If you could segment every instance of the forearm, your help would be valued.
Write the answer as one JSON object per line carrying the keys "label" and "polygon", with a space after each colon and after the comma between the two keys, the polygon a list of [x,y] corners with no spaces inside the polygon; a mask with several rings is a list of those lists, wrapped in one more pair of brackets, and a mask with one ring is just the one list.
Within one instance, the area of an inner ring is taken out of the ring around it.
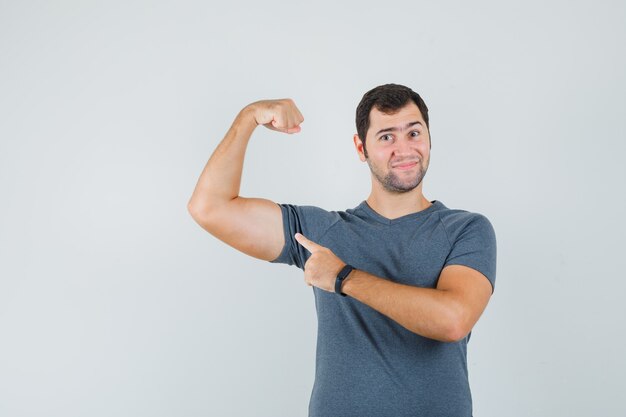
{"label": "forearm", "polygon": [[188,204],[190,209],[201,210],[207,210],[232,200],[239,195],[241,180],[246,149],[250,138],[257,124],[251,110],[247,106],[237,116],[223,139],[214,151],[203,170]]}
{"label": "forearm", "polygon": [[465,336],[464,331],[460,327],[461,307],[453,295],[443,290],[417,287],[396,283],[376,276],[360,270],[354,270],[344,284],[342,290],[346,294],[384,314],[412,332],[436,340],[448,342],[455,341]]}

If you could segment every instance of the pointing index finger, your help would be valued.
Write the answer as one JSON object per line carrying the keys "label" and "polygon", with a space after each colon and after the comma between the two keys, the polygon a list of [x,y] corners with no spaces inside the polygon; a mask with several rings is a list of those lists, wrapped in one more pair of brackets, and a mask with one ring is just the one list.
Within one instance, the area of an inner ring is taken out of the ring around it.
{"label": "pointing index finger", "polygon": [[312,253],[320,248],[321,246],[307,238],[303,235],[300,233],[296,233],[295,236],[296,240],[304,247]]}

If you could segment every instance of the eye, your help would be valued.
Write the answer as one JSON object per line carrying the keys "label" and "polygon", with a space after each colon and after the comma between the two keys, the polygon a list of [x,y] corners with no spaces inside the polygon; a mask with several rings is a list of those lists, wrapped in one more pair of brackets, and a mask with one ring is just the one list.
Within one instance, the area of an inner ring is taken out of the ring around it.
{"label": "eye", "polygon": [[386,138],[389,138],[390,141],[392,137],[392,135],[387,134],[382,136],[378,139],[385,141],[386,141]]}
{"label": "eye", "polygon": [[413,137],[417,137],[419,135],[419,131],[415,130],[416,131],[413,131],[409,134]]}

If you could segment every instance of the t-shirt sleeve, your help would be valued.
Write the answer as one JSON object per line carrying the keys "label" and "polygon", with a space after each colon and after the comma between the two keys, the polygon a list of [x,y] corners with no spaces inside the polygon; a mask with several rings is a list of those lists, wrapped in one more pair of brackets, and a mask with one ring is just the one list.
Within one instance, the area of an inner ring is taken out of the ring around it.
{"label": "t-shirt sleeve", "polygon": [[496,270],[496,258],[497,252],[496,237],[494,229],[489,220],[482,214],[475,213],[469,221],[456,233],[450,237],[453,241],[451,250],[445,262],[444,267],[450,265],[462,265],[470,267],[482,273],[488,279],[492,286],[492,293],[495,288]]}
{"label": "t-shirt sleeve", "polygon": [[268,262],[275,263],[280,263],[297,266],[299,268],[304,270],[304,266],[310,255],[309,251],[297,242],[294,237],[295,233],[300,233],[311,240],[318,243],[321,238],[334,222],[338,220],[338,215],[334,212],[329,212],[316,206],[301,206],[290,204],[285,204],[277,203],[282,212],[283,228],[285,244],[281,252],[277,258]]}

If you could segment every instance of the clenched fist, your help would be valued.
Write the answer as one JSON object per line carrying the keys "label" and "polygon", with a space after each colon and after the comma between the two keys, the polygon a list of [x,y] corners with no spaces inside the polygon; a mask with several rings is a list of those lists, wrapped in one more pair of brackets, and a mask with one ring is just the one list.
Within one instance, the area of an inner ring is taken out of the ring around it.
{"label": "clenched fist", "polygon": [[287,133],[296,133],[301,131],[300,124],[305,120],[292,99],[287,98],[285,99],[263,100],[252,103],[247,107],[253,116],[258,125],[263,125],[269,129]]}

